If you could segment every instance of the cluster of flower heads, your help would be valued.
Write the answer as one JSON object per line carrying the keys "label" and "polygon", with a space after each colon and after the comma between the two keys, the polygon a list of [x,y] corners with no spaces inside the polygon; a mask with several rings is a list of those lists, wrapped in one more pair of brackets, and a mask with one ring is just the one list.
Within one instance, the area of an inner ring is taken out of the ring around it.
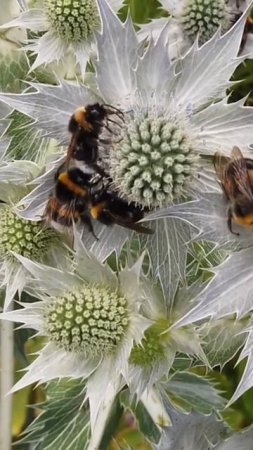
{"label": "cluster of flower heads", "polygon": [[[234,146],[239,146],[245,157],[251,157],[253,110],[241,101],[228,103],[228,90],[233,72],[247,56],[238,58],[246,20],[251,3],[213,0],[160,1],[171,14],[171,19],[158,19],[136,33],[130,15],[124,24],[115,13],[122,5],[120,1],[105,1],[44,0],[44,9],[29,9],[22,1],[23,13],[0,28],[23,26],[35,32],[30,43],[24,47],[38,54],[31,70],[42,64],[61,60],[67,50],[74,51],[84,83],[60,79],[53,85],[33,81],[23,93],[0,93],[0,102],[33,119],[32,129],[37,130],[51,142],[58,141],[59,149],[57,155],[42,155],[43,147],[36,156],[36,162],[12,161],[8,155],[9,142],[4,146],[0,167],[1,208],[0,229],[0,272],[2,285],[6,288],[5,311],[0,318],[23,323],[48,341],[13,390],[38,382],[66,377],[86,379],[86,395],[90,403],[91,432],[90,449],[98,447],[113,400],[125,385],[147,405],[147,392],[155,386],[162,393],[160,382],[169,372],[179,352],[210,365],[204,350],[203,323],[210,317],[218,321],[234,314],[244,318],[252,308],[249,288],[239,295],[241,287],[251,276],[253,239],[250,231],[240,228],[240,236],[231,233],[227,226],[226,201],[217,182],[213,167],[213,156],[219,150],[228,158]],[[73,228],[73,243],[67,245],[59,235],[44,224],[43,219],[46,204],[53,189],[55,172],[65,154],[68,141],[68,122],[75,108],[96,102],[113,106],[123,112],[124,116],[117,138],[104,147],[102,142],[101,160],[106,164],[113,187],[120,197],[137,204],[147,211],[144,220],[150,221],[155,233],[150,236],[137,236],[119,226],[95,225],[96,239],[88,230]],[[213,270],[215,275],[207,287],[200,275],[191,284],[187,277],[189,255],[195,257],[194,243],[201,240],[211,242],[215,248],[224,250],[223,265]],[[22,304],[20,309],[7,311],[14,296],[23,291],[40,300]],[[248,367],[234,399],[252,385]],[[176,34],[175,27],[184,31],[185,41],[176,56],[171,57],[171,48],[182,41]],[[159,413],[164,419],[157,424],[167,426],[170,420],[159,398]],[[251,330],[242,355],[252,357]],[[89,57],[95,72],[84,72]],[[227,339],[229,358],[235,354]],[[245,324],[250,331],[251,321],[247,317]],[[212,338],[211,327],[204,339]],[[8,128],[4,123],[4,134],[8,137]],[[231,332],[228,324],[226,331],[229,336]],[[29,188],[21,189],[29,181]]]}

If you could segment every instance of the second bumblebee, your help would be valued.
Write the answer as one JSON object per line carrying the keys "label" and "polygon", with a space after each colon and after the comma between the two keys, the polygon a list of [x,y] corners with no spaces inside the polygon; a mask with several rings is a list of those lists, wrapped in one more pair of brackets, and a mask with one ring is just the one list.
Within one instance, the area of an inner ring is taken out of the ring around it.
{"label": "second bumblebee", "polygon": [[241,151],[238,147],[234,147],[231,153],[231,157],[229,158],[224,156],[219,153],[216,153],[214,159],[214,164],[217,175],[226,198],[228,202],[228,216],[227,221],[229,230],[234,234],[239,235],[239,233],[235,233],[232,229],[232,221],[237,224],[244,227],[253,227],[253,160],[249,158],[244,158]]}

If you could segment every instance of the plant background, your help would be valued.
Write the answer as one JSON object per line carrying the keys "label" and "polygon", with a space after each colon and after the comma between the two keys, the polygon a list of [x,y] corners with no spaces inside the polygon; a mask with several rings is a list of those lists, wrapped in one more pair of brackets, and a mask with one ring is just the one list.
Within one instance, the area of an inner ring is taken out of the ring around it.
{"label": "plant background", "polygon": [[[114,450],[132,448],[136,450],[151,450],[150,446],[138,430],[130,413],[122,415],[122,407],[118,404],[115,410],[113,420],[107,431],[108,450]],[[13,442],[18,441],[22,432],[40,412],[38,404],[44,401],[43,387],[36,388],[32,386],[22,390],[14,395],[13,416]],[[223,415],[225,419],[233,429],[237,431],[253,423],[253,387],[228,409]],[[218,368],[212,372],[212,379],[216,381],[218,387],[226,398],[230,398],[240,380],[246,361],[242,361],[236,368],[233,368],[238,355],[226,365],[221,373]],[[239,67],[233,77],[233,81],[242,80],[232,88],[231,101],[235,101],[250,93],[247,101],[248,105],[253,105],[253,60],[248,60]],[[15,360],[16,382],[19,377],[18,371],[27,365],[27,355],[36,352],[39,341],[35,339],[29,341],[30,333],[26,330],[15,330]],[[145,23],[154,18],[167,15],[160,8],[158,0],[127,0],[134,23]],[[5,90],[20,91],[19,74],[28,72],[26,67],[19,66],[19,62],[13,62],[12,79],[6,79],[5,68],[6,60],[1,59],[0,54],[0,88]],[[15,449],[20,450],[29,450],[29,445],[16,443]],[[127,14],[127,6],[122,8],[120,15],[123,21]],[[204,375],[202,368],[194,368],[194,372],[200,375]],[[45,79],[45,72],[43,76],[43,82],[50,81]],[[200,261],[200,267],[203,266],[203,261]],[[26,406],[36,404],[36,407]],[[118,447],[121,442],[122,447]]]}

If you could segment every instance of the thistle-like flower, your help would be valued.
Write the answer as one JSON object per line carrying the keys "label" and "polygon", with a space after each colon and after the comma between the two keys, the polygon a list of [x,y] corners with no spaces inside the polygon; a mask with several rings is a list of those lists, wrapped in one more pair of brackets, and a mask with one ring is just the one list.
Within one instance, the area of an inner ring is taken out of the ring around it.
{"label": "thistle-like flower", "polygon": [[[161,0],[164,9],[168,11],[171,16],[169,20],[164,18],[156,20],[142,26],[139,35],[141,39],[148,36],[150,32],[156,37],[166,24],[168,24],[167,31],[167,35],[170,55],[173,59],[179,57],[187,51],[197,38],[200,45],[209,41],[219,28],[223,34],[230,29],[240,16],[251,4],[251,0],[241,0],[237,1],[233,0]],[[251,36],[248,37],[247,43],[242,50],[245,55],[253,52]]]}
{"label": "thistle-like flower", "polygon": [[[39,8],[31,8],[26,10],[17,18],[3,25],[2,28],[6,29],[14,27],[18,27],[30,30],[41,35],[33,39],[25,48],[28,50],[32,50],[37,57],[32,66],[32,70],[43,64],[48,64],[55,61],[59,62],[68,55],[74,53],[76,60],[80,65],[82,72],[85,70],[86,65],[91,53],[95,47],[94,33],[101,28],[101,23],[96,1],[90,0],[43,0],[43,7]],[[111,5],[116,11],[122,6],[122,0],[111,0]]]}
{"label": "thistle-like flower", "polygon": [[129,378],[128,371],[128,359],[134,344],[140,343],[145,331],[152,321],[141,313],[141,309],[147,301],[151,304],[155,299],[148,298],[142,287],[142,256],[131,268],[127,267],[115,274],[108,265],[103,265],[87,252],[76,234],[76,251],[74,255],[74,260],[70,259],[68,267],[64,270],[36,263],[25,257],[16,255],[18,259],[33,277],[26,289],[33,295],[39,296],[40,301],[32,304],[22,304],[23,308],[18,310],[1,314],[2,318],[12,321],[24,323],[27,327],[35,329],[38,335],[45,336],[47,343],[40,352],[38,358],[29,366],[26,375],[15,385],[14,390],[19,389],[36,381],[43,382],[58,378],[66,377],[87,379],[87,396],[90,402],[91,422],[93,430],[101,406],[109,391],[113,398]]}
{"label": "thistle-like flower", "polygon": [[[159,289],[155,288],[146,278],[143,282],[143,288],[147,295],[147,301],[143,308],[144,313],[152,318],[153,324],[145,331],[144,338],[139,345],[135,345],[131,352],[129,360],[130,365],[129,374],[129,383],[133,392],[136,392],[139,396],[154,386],[160,380],[168,375],[176,357],[176,352],[186,354],[192,357],[196,357],[207,365],[209,365],[201,346],[201,341],[195,327],[189,324],[185,327],[179,327],[175,329],[173,325],[175,321],[179,321],[182,316],[184,317],[189,309],[189,304],[195,304],[195,296],[203,290],[203,283],[197,283],[187,288],[179,289],[173,298],[168,298],[164,299]],[[156,299],[153,305],[148,303],[149,299]],[[170,303],[170,308],[165,307]]]}
{"label": "thistle-like flower", "polygon": [[46,228],[42,222],[33,222],[18,216],[15,208],[15,204],[28,190],[24,185],[29,182],[34,175],[38,173],[39,167],[35,164],[28,161],[20,161],[18,162],[2,162],[0,166],[0,227],[0,271],[1,287],[6,287],[4,308],[7,310],[11,302],[17,291],[20,295],[27,280],[27,272],[24,268],[13,255],[13,252],[20,255],[27,257],[35,261],[53,262],[58,259],[64,264],[64,256],[67,252],[59,237],[53,230]]}

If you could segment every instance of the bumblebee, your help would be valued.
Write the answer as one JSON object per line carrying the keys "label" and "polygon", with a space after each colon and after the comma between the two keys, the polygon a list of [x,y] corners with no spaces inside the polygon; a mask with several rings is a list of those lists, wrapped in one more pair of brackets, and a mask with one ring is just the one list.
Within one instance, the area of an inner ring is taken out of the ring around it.
{"label": "bumblebee", "polygon": [[67,228],[71,227],[73,222],[80,222],[87,226],[88,230],[96,237],[93,228],[92,220],[97,220],[105,225],[111,225],[116,224],[140,233],[151,234],[152,230],[136,223],[143,218],[144,212],[132,202],[130,204],[124,200],[119,198],[117,194],[108,189],[108,183],[100,176],[93,173],[86,173],[75,167],[68,169],[63,164],[56,175],[56,179],[54,192],[47,204],[44,216],[47,222],[57,229],[62,226]]}
{"label": "bumblebee", "polygon": [[92,179],[94,174],[86,173],[79,169],[74,167],[67,170],[64,163],[58,170],[55,176],[55,186],[54,191],[47,204],[44,216],[46,222],[57,229],[72,227],[73,222],[82,222],[86,224],[91,232],[94,232],[90,222],[87,205],[88,203],[88,198],[93,185],[95,186],[98,181]]}
{"label": "bumblebee", "polygon": [[105,189],[100,192],[95,193],[91,198],[88,206],[90,217],[100,222],[105,225],[111,225],[116,224],[121,226],[135,231],[139,233],[149,234],[153,234],[153,230],[136,223],[143,218],[144,214],[143,210],[134,203],[133,202],[129,203],[124,200],[119,198],[117,194],[111,191]]}
{"label": "bumblebee", "polygon": [[249,158],[244,158],[239,148],[234,146],[230,158],[224,156],[218,153],[215,154],[214,159],[214,165],[216,173],[224,193],[229,205],[228,208],[228,217],[227,222],[230,232],[239,236],[239,233],[235,233],[232,229],[232,221],[239,225],[246,227],[253,226],[253,160]]}
{"label": "bumblebee", "polygon": [[68,129],[72,136],[70,142],[67,153],[66,163],[68,165],[71,159],[82,162],[94,168],[98,174],[104,175],[104,171],[98,164],[99,150],[99,143],[110,143],[108,141],[101,139],[100,135],[104,127],[111,133],[113,132],[109,126],[109,122],[113,123],[119,126],[120,124],[108,116],[115,115],[122,121],[124,120],[124,116],[122,112],[116,108],[112,106],[104,104],[95,103],[95,104],[84,106],[77,108],[71,117],[69,122]]}

